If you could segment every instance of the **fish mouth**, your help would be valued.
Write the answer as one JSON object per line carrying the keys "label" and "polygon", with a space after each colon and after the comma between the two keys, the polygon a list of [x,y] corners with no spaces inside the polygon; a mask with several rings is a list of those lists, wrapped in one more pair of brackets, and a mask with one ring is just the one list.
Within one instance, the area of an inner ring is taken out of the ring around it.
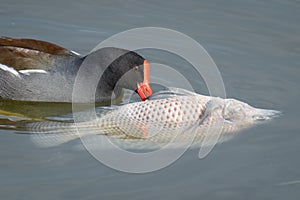
{"label": "fish mouth", "polygon": [[147,99],[148,97],[152,95],[152,90],[150,86],[150,66],[147,60],[144,60],[144,79],[142,83],[138,83],[137,85],[137,89],[136,91],[140,97],[143,101]]}
{"label": "fish mouth", "polygon": [[255,121],[260,122],[269,121],[267,120],[272,120],[272,119],[280,117],[282,114],[282,112],[281,111],[273,110],[261,109],[257,109],[256,112],[256,114],[252,115],[252,119]]}

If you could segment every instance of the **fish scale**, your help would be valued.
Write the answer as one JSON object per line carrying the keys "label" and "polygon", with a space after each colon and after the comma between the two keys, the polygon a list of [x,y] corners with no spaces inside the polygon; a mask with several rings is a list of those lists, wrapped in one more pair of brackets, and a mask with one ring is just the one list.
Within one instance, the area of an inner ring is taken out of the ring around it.
{"label": "fish scale", "polygon": [[[105,135],[110,136],[111,140],[126,147],[139,148],[156,147],[171,142],[176,142],[178,143],[188,141],[202,142],[206,138],[210,138],[219,139],[219,142],[228,140],[236,133],[241,130],[248,128],[262,121],[271,119],[279,115],[280,111],[260,109],[255,108],[243,102],[233,99],[224,99],[216,97],[206,96],[189,92],[186,95],[174,96],[162,99],[149,100],[142,102],[137,102],[120,106],[114,108],[95,120],[73,124],[71,123],[49,122],[40,122],[28,124],[27,128],[34,133],[33,140],[41,146],[55,146],[69,141],[78,138],[77,130],[80,134],[78,136],[83,137],[91,135]],[[43,141],[52,141],[47,143]]]}
{"label": "fish scale", "polygon": [[164,132],[170,132],[180,128],[187,128],[191,125],[200,120],[205,110],[205,103],[211,98],[201,98],[197,96],[183,96],[179,97],[175,97],[166,99],[160,99],[153,101],[140,102],[132,104],[125,105],[106,116],[98,119],[98,125],[105,125],[98,128],[102,129],[106,129],[109,127],[117,127],[128,136],[139,138],[149,138]]}

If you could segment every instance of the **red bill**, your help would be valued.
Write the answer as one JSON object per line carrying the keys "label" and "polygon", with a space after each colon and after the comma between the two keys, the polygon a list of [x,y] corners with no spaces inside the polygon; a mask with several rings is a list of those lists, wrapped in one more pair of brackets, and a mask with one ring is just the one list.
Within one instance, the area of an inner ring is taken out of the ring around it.
{"label": "red bill", "polygon": [[138,83],[138,87],[137,92],[142,100],[144,101],[145,100],[150,96],[152,95],[152,90],[150,86],[150,66],[147,60],[144,60],[144,64],[143,62],[144,68],[144,81],[142,83]]}

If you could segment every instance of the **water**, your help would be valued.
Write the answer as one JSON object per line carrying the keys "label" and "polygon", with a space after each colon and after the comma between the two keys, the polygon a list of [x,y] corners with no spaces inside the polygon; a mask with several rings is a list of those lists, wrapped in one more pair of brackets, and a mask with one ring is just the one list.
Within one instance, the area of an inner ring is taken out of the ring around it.
{"label": "water", "polygon": [[[300,17],[300,2],[296,0],[252,1],[231,0],[227,1],[216,0],[210,1],[104,1],[100,2],[92,1],[41,1],[31,0],[26,2],[1,0],[0,19],[1,35],[16,37],[29,37],[53,42],[84,54],[89,52],[95,45],[113,34],[132,28],[148,26],[156,26],[174,29],[190,36],[203,45],[213,58],[220,70],[225,84],[227,96],[237,98],[257,107],[280,110],[284,113],[282,117],[270,123],[244,131],[232,140],[216,146],[209,156],[202,160],[197,159],[198,149],[189,150],[177,161],[169,167],[152,173],[137,175],[122,173],[111,169],[99,163],[85,151],[77,148],[79,140],[56,148],[41,149],[33,145],[28,135],[22,135],[6,130],[0,130],[0,199],[155,199],[299,199],[300,194],[299,147],[300,140],[299,129],[300,96],[299,83],[300,28],[298,21]],[[178,64],[169,60],[169,64]],[[158,57],[160,61],[165,57]]]}

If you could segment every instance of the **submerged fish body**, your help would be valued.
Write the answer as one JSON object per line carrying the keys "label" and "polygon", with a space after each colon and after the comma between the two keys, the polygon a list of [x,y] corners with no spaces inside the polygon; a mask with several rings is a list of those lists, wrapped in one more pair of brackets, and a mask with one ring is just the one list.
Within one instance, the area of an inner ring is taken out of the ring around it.
{"label": "submerged fish body", "polygon": [[109,136],[120,143],[126,143],[130,142],[130,147],[138,145],[140,147],[146,144],[150,144],[154,146],[158,144],[165,144],[171,142],[176,142],[178,143],[193,140],[196,142],[201,142],[207,137],[215,135],[219,142],[227,140],[231,138],[233,134],[243,129],[248,128],[258,123],[272,118],[279,114],[279,111],[260,109],[255,108],[243,102],[233,99],[224,99],[216,97],[206,96],[182,90],[184,95],[172,96],[167,98],[150,100],[142,102],[138,102],[116,107],[102,116],[92,121],[78,123],[74,124],[57,122],[43,122],[33,123],[28,125],[29,130],[34,131],[34,141],[41,146],[54,146],[71,140],[79,137],[83,137],[91,135],[104,135]]}

